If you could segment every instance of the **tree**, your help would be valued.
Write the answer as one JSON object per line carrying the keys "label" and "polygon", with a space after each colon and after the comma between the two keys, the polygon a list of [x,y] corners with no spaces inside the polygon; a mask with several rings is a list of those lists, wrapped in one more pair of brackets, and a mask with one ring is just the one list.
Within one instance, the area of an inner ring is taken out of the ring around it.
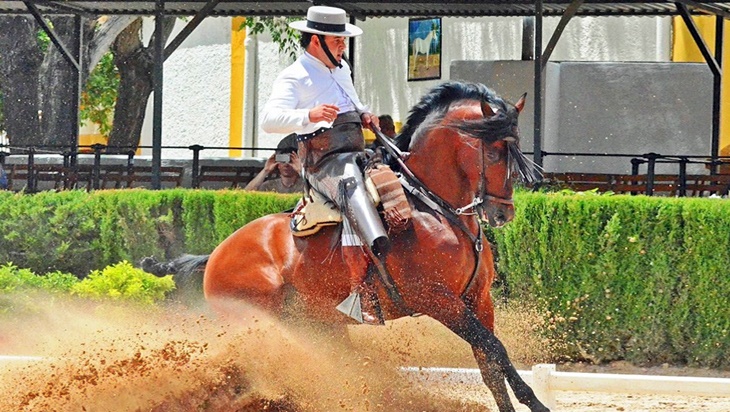
{"label": "tree", "polygon": [[[36,21],[30,16],[4,15],[0,17],[0,29],[4,34],[0,39],[0,88],[4,99],[3,110],[6,130],[12,146],[61,146],[72,147],[78,144],[75,140],[77,124],[72,120],[77,117],[72,111],[75,105],[69,103],[76,99],[74,88],[74,71],[56,47],[45,40]],[[83,36],[81,55],[82,67],[81,79],[83,85],[91,71],[101,59],[121,30],[134,20],[133,15],[95,18],[80,17]],[[53,16],[47,20],[66,47],[71,50],[78,39],[73,39],[76,28],[76,18],[72,16]]]}
{"label": "tree", "polygon": [[34,144],[39,141],[40,131],[40,124],[38,116],[39,105],[38,86],[38,78],[43,57],[41,49],[38,43],[36,23],[31,19],[20,16],[1,16],[0,21],[0,30],[3,34],[0,38],[0,89],[3,95],[3,109],[6,131],[13,145],[25,145]]}
{"label": "tree", "polygon": [[[120,79],[112,129],[109,138],[109,151],[118,151],[125,152],[129,150],[123,147],[136,148],[139,144],[147,103],[153,90],[153,80],[154,50],[151,46],[155,41],[154,34],[150,40],[148,46],[144,46],[141,37],[142,19],[138,18],[121,32],[114,42],[111,48],[114,56],[114,62],[119,71]],[[163,21],[163,43],[167,40],[174,26],[175,17],[165,17]]]}
{"label": "tree", "polygon": [[[74,94],[74,71],[62,55],[41,31],[33,18],[26,16],[0,16],[0,30],[7,35],[0,36],[0,90],[4,99],[2,109],[5,120],[5,128],[13,146],[54,146],[75,147],[75,127],[72,99],[77,98]],[[82,54],[82,84],[86,84],[86,94],[82,98],[81,117],[100,123],[103,134],[109,129],[109,151],[125,152],[138,146],[148,100],[153,90],[152,72],[154,63],[153,54],[154,35],[147,47],[143,44],[141,35],[142,19],[134,16],[104,16],[97,18],[81,17],[84,36]],[[298,50],[299,33],[288,27],[289,18],[281,17],[248,18],[245,24],[253,34],[269,32],[282,53],[294,58]],[[47,20],[68,48],[77,42],[74,37],[76,17],[55,16]],[[175,17],[166,17],[163,22],[165,43],[173,28]],[[106,121],[113,107],[113,123],[109,126]],[[98,71],[90,74],[100,61],[104,61]],[[105,55],[110,50],[113,56],[110,61]]]}

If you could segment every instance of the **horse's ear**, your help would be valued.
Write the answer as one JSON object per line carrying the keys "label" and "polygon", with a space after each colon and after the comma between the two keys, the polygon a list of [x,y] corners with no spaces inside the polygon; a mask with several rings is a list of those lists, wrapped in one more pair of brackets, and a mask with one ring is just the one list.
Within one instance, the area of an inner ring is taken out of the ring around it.
{"label": "horse's ear", "polygon": [[495,115],[495,113],[491,106],[486,102],[482,101],[481,103],[481,107],[482,111],[484,117],[491,117]]}
{"label": "horse's ear", "polygon": [[526,100],[527,93],[525,92],[520,98],[514,106],[518,113],[522,113],[521,112],[524,108],[524,107]]}

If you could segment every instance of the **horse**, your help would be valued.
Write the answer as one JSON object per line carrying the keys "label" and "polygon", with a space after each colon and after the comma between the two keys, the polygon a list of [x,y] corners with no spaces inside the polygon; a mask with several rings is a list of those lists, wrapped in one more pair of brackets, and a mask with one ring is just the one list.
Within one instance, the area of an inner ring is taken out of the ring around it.
{"label": "horse", "polygon": [[[519,401],[534,411],[548,411],[518,374],[501,342],[494,334],[494,311],[490,288],[495,275],[492,251],[481,233],[480,218],[496,228],[507,223],[514,217],[513,180],[517,176],[529,182],[539,179],[539,170],[519,149],[518,115],[526,103],[524,94],[513,106],[482,84],[447,82],[434,87],[411,109],[406,123],[393,146],[409,150],[397,159],[391,159],[394,170],[399,170],[412,211],[410,225],[404,230],[391,236],[392,249],[381,259],[376,259],[379,271],[377,290],[384,319],[389,320],[419,314],[434,318],[470,344],[485,383],[491,391],[501,412],[514,411],[505,383],[505,378]],[[325,323],[346,325],[351,319],[334,309],[350,292],[346,265],[337,246],[341,230],[334,226],[325,227],[315,234],[301,238],[292,236],[289,213],[278,213],[256,219],[239,229],[222,242],[210,255],[193,257],[197,263],[204,264],[203,288],[206,301],[223,312],[226,299],[243,299],[279,316],[286,314],[290,303],[296,301],[302,316]]]}
{"label": "horse", "polygon": [[432,29],[425,38],[415,38],[412,43],[413,57],[413,62],[414,72],[416,67],[417,59],[419,54],[426,54],[426,69],[429,65],[428,59],[430,52],[431,44],[435,36],[435,29]]}

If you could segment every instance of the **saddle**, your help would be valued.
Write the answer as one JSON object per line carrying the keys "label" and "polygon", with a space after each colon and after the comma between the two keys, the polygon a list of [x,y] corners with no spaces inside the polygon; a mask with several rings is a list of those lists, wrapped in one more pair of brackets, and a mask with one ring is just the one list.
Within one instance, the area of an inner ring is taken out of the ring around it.
{"label": "saddle", "polygon": [[[396,234],[406,229],[411,217],[411,209],[398,176],[386,164],[379,163],[368,165],[365,170],[365,186],[374,204],[379,207],[389,234]],[[342,216],[336,205],[311,188],[309,193],[300,199],[291,215],[290,227],[294,236],[303,237],[317,233],[323,227],[336,225],[342,223]]]}

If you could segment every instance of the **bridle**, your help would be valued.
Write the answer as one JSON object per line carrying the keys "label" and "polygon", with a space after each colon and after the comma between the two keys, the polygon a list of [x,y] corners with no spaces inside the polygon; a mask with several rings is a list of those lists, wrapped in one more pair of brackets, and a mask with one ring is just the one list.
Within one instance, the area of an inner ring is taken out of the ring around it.
{"label": "bridle", "polygon": [[[477,191],[472,201],[468,204],[458,208],[454,207],[447,201],[430,190],[407,166],[404,161],[405,156],[391,140],[383,134],[378,127],[371,127],[378,140],[382,143],[384,148],[400,166],[399,179],[404,189],[435,212],[442,216],[459,229],[470,239],[475,256],[475,263],[474,268],[465,288],[460,295],[460,299],[465,299],[469,292],[475,284],[481,262],[481,253],[484,247],[483,234],[480,217],[476,212],[476,208],[483,208],[485,202],[497,203],[507,205],[513,205],[513,199],[491,195],[486,192],[487,183],[486,168],[486,161],[484,153],[484,140],[474,137],[480,141],[481,162],[479,182]],[[387,277],[387,269],[383,268],[379,272],[383,275],[386,288],[393,299],[405,308],[404,304],[391,280]],[[461,215],[475,214],[477,229],[476,234],[472,233],[467,225],[460,219]],[[514,141],[515,137],[507,137],[503,140],[511,139]]]}
{"label": "bridle", "polygon": [[[454,210],[457,215],[468,214],[474,214],[478,215],[476,208],[483,208],[483,204],[487,202],[496,203],[506,205],[513,205],[514,203],[512,197],[509,198],[496,196],[486,193],[487,180],[486,173],[486,162],[484,152],[484,141],[478,138],[480,146],[480,152],[481,162],[479,183],[477,191],[471,203],[455,209]],[[507,137],[502,140],[506,140],[508,143],[516,141],[514,137]],[[468,211],[474,209],[473,213]]]}

